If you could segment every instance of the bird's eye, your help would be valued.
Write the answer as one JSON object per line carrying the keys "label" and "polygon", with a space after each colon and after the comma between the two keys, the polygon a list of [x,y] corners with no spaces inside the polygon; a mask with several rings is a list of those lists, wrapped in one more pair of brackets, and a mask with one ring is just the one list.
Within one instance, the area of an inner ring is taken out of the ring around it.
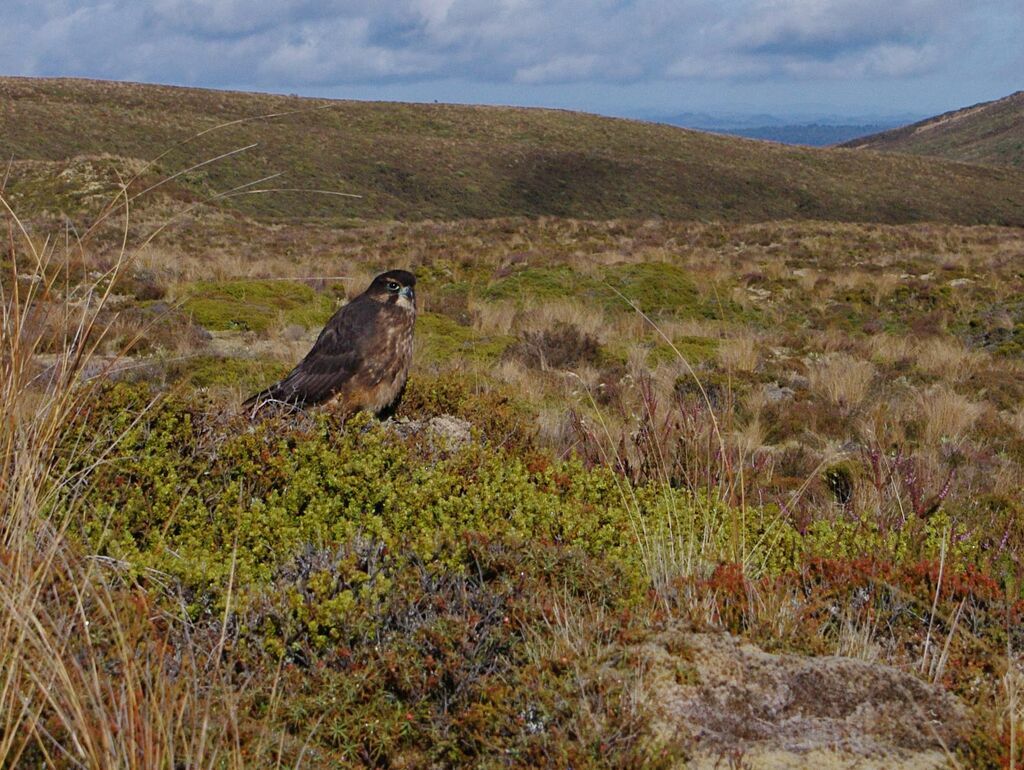
{"label": "bird's eye", "polygon": [[397,292],[401,289],[399,283],[393,280],[389,280],[386,285],[387,290],[390,292]]}

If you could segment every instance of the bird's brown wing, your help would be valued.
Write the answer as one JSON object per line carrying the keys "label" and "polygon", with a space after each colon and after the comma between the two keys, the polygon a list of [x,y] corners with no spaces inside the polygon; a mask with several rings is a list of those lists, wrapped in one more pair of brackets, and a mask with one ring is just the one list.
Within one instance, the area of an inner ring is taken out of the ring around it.
{"label": "bird's brown wing", "polygon": [[284,379],[243,402],[248,405],[265,401],[274,400],[300,405],[312,405],[328,400],[351,378],[360,370],[368,353],[367,349],[379,303],[369,299],[358,298],[336,312],[324,327],[310,351],[303,359]]}

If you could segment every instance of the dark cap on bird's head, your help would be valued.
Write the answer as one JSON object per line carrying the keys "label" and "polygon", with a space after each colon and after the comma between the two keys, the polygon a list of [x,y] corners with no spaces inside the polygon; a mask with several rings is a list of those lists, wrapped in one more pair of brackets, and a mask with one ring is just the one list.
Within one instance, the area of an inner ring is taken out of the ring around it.
{"label": "dark cap on bird's head", "polygon": [[398,302],[401,297],[414,303],[415,299],[415,293],[414,289],[416,281],[415,275],[408,271],[402,270],[390,270],[375,277],[364,293],[381,302]]}

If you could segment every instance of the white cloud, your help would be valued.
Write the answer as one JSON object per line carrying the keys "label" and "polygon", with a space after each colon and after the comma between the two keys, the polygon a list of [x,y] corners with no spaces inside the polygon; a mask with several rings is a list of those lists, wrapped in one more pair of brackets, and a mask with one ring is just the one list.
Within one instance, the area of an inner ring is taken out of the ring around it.
{"label": "white cloud", "polygon": [[1024,27],[1024,11],[1017,0],[986,0],[968,5],[956,0],[726,0],[378,0],[373,4],[348,0],[4,0],[0,8],[0,71],[21,74],[70,74],[216,85],[226,83],[276,88],[455,78],[498,83],[638,82],[663,79],[740,80],[771,78],[898,78],[928,72],[955,60],[967,45],[978,45],[972,25],[987,7]]}
{"label": "white cloud", "polygon": [[[825,79],[900,78],[927,73],[954,59],[966,46],[971,13],[957,0],[746,0],[746,12],[720,18],[706,30],[697,49],[675,59],[664,70],[669,77],[692,79],[720,79],[784,77]],[[1011,0],[996,0],[983,4],[1004,6]],[[1024,9],[1017,16],[1024,21]]]}
{"label": "white cloud", "polygon": [[515,82],[524,83],[535,83],[557,81],[586,79],[597,74],[599,62],[598,57],[593,55],[583,56],[557,56],[551,60],[530,66],[521,68],[515,72],[514,78]]}
{"label": "white cloud", "polygon": [[436,57],[414,49],[383,46],[372,42],[371,20],[364,18],[351,18],[319,23],[309,23],[294,31],[286,40],[280,41],[258,65],[260,74],[270,81],[285,81],[296,76],[306,83],[329,83],[339,80],[370,80],[382,78],[411,77],[437,68],[440,64]]}
{"label": "white cloud", "polygon": [[845,46],[886,41],[896,38],[913,38],[933,35],[945,25],[945,19],[957,15],[957,3],[946,0],[772,0],[750,3],[749,12],[737,17],[727,25],[728,32],[734,37],[739,47],[746,49],[777,46],[808,47],[823,45]]}

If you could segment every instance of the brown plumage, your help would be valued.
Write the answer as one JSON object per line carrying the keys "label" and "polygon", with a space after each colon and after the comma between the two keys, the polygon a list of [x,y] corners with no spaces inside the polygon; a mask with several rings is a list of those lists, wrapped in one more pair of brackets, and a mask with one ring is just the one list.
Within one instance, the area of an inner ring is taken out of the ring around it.
{"label": "brown plumage", "polygon": [[394,410],[404,389],[412,356],[413,329],[416,313],[413,273],[402,270],[392,270],[377,276],[364,292],[337,311],[327,323],[308,354],[284,379],[249,398],[244,403],[258,409],[264,405],[277,402],[301,407],[326,403],[346,416],[364,409],[380,415]]}

